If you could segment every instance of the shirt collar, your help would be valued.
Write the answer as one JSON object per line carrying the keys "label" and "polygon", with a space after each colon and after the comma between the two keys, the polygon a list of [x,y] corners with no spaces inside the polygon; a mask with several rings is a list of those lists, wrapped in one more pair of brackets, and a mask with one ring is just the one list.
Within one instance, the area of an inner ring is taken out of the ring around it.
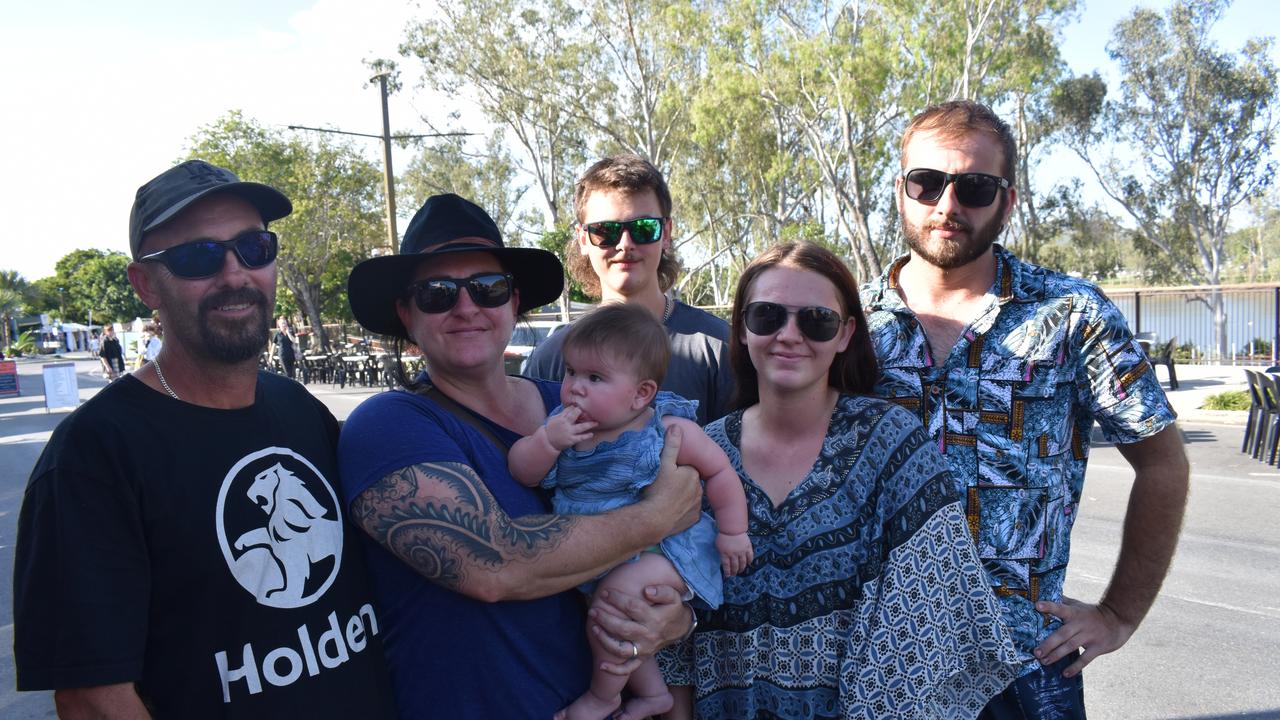
{"label": "shirt collar", "polygon": [[[1043,278],[1039,268],[1023,262],[997,242],[992,248],[997,264],[996,277],[988,293],[996,296],[999,303],[1003,304],[1010,301],[1027,302],[1041,300],[1043,295]],[[900,271],[910,258],[910,254],[906,253],[896,258],[872,286],[868,295],[867,304],[873,308],[892,310],[906,309],[901,299],[899,280]]]}

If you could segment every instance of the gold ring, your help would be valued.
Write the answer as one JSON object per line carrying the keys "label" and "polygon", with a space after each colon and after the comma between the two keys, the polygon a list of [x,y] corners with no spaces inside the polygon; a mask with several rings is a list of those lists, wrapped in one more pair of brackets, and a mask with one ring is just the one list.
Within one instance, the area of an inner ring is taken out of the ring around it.
{"label": "gold ring", "polygon": [[633,659],[637,658],[639,654],[638,647],[633,641],[630,641],[632,645],[632,657]]}

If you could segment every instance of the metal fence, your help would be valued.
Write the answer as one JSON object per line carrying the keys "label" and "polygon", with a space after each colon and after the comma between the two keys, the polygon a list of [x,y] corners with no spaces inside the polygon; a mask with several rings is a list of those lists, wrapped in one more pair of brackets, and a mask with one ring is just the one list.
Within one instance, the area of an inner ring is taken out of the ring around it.
{"label": "metal fence", "polygon": [[[1129,289],[1104,289],[1107,295],[1125,315],[1134,334],[1154,333],[1157,345],[1175,339],[1180,350],[1178,362],[1274,365],[1278,361],[1277,350],[1280,345],[1280,284],[1258,285],[1220,285],[1216,299],[1212,288],[1200,287],[1184,287]],[[1215,302],[1221,308],[1222,334],[1220,338],[1213,310]]]}

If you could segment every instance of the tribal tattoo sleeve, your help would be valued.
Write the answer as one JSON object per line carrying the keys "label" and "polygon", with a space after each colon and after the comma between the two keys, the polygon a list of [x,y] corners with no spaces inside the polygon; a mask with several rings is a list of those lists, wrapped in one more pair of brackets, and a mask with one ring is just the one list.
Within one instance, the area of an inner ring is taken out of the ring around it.
{"label": "tribal tattoo sleeve", "polygon": [[567,515],[532,515],[513,519],[505,513],[471,467],[457,463],[421,463],[392,472],[363,492],[352,503],[352,517],[366,532],[429,580],[455,591],[464,592],[469,578],[480,572],[499,572],[511,562],[533,560],[550,552],[560,545],[575,521]]}

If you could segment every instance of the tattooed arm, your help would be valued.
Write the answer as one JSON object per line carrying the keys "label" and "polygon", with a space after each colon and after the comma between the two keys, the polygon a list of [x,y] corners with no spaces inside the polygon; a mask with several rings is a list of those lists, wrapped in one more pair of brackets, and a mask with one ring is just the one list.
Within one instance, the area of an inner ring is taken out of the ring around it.
{"label": "tattooed arm", "polygon": [[475,599],[493,601],[540,598],[569,589],[600,574],[639,551],[691,525],[698,518],[701,490],[695,470],[674,465],[680,446],[679,430],[668,433],[659,476],[638,503],[599,515],[573,516],[547,514],[511,518],[506,514],[471,467],[460,463],[422,463],[399,469],[376,482],[352,501],[351,516],[369,535],[429,580]]}

